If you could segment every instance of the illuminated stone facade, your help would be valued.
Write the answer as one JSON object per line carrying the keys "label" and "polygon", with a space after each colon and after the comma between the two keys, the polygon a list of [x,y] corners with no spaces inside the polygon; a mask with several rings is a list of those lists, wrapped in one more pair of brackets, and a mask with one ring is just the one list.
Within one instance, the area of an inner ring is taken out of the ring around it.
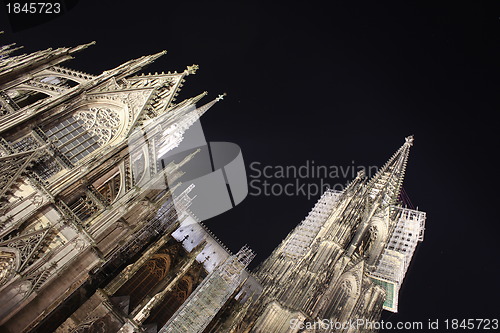
{"label": "illuminated stone facade", "polygon": [[263,284],[263,291],[259,299],[246,312],[245,319],[238,323],[238,332],[269,333],[312,332],[345,332],[372,331],[369,325],[354,328],[346,324],[344,328],[327,323],[349,323],[353,321],[366,323],[378,321],[383,309],[397,311],[398,291],[418,241],[423,240],[425,213],[401,207],[399,198],[409,152],[414,137],[408,137],[404,144],[369,181],[361,171],[343,192],[327,190],[305,220],[298,225],[255,272],[255,276]]}
{"label": "illuminated stone facade", "polygon": [[[0,179],[0,301],[0,325],[8,332],[38,331],[83,332],[151,329],[160,329],[206,277],[217,273],[231,254],[189,211],[191,186],[186,188],[173,199],[172,195],[184,173],[181,168],[195,157],[201,149],[190,150],[165,163],[160,156],[178,147],[187,129],[222,96],[200,107],[195,105],[207,92],[175,104],[175,98],[186,77],[196,73],[197,65],[189,66],[182,72],[141,75],[134,74],[165,53],[141,57],[95,76],[58,66],[91,44],[70,48],[50,49],[29,54],[13,55],[11,45],[0,50],[0,165],[2,172]],[[242,265],[234,273],[238,283],[223,297],[229,297],[249,276]]]}
{"label": "illuminated stone facade", "polygon": [[254,255],[247,247],[232,255],[190,211],[193,185],[185,187],[174,197],[188,163],[194,163],[201,149],[190,150],[166,164],[161,157],[180,145],[188,128],[222,96],[200,107],[195,106],[206,93],[175,104],[175,98],[186,76],[195,74],[198,66],[194,65],[179,73],[136,75],[138,71],[165,53],[141,57],[95,76],[65,68],[59,65],[90,45],[62,48],[14,56],[12,45],[0,48],[0,272],[0,325],[5,332],[204,332],[245,332],[264,333],[313,332],[302,327],[319,319],[331,319],[339,323],[351,319],[377,320],[383,308],[396,312],[398,292],[416,246],[423,238],[425,213],[402,207],[398,199],[413,138],[409,136],[404,144],[370,181],[361,172],[343,192],[326,191],[311,212],[252,275],[245,269]]}

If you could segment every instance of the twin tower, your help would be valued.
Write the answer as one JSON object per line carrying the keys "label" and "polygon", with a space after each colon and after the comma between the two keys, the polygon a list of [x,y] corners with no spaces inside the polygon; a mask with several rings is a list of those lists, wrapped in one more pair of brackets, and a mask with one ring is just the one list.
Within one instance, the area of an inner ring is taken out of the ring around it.
{"label": "twin tower", "polygon": [[[132,60],[96,76],[59,66],[89,45],[14,55],[13,44],[0,47],[0,332],[173,332],[177,333],[242,332],[264,333],[376,331],[382,309],[397,312],[398,292],[418,242],[423,240],[425,213],[403,207],[400,198],[405,169],[413,140],[410,136],[370,180],[360,172],[343,192],[327,190],[308,215],[254,272],[246,270],[255,253],[245,246],[234,255],[200,222],[193,210],[197,197],[186,171],[202,162],[207,147],[177,150],[183,145],[185,132],[195,127],[200,116],[222,98],[197,106],[206,93],[176,103],[175,99],[187,76],[195,74],[197,65],[189,66],[181,73],[135,74],[165,52]],[[230,188],[230,172],[226,170],[223,178]]]}

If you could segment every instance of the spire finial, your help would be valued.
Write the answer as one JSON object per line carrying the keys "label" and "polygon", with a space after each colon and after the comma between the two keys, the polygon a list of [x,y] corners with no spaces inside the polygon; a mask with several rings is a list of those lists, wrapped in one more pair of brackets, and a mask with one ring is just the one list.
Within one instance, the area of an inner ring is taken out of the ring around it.
{"label": "spire finial", "polygon": [[186,71],[188,75],[192,75],[196,74],[196,72],[199,68],[199,66],[195,64],[191,65],[193,66],[187,66]]}
{"label": "spire finial", "polygon": [[224,94],[218,95],[218,97],[216,99],[217,102],[221,100],[223,100],[224,97],[228,95],[226,93],[222,93]]}
{"label": "spire finial", "polygon": [[405,138],[405,144],[410,145],[408,146],[413,146],[414,138],[414,137],[415,136],[411,135]]}
{"label": "spire finial", "polygon": [[153,61],[166,54],[167,54],[167,50],[163,50],[155,54],[148,56],[150,57],[154,60]]}

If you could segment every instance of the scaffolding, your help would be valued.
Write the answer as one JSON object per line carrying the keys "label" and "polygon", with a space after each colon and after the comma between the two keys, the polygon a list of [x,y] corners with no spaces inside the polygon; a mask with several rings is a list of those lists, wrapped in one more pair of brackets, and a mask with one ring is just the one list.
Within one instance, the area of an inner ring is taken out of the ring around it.
{"label": "scaffolding", "polygon": [[375,270],[371,275],[373,281],[377,284],[382,286],[386,291],[386,300],[384,304],[384,309],[393,312],[397,312],[398,300],[398,293],[418,243],[423,241],[425,227],[426,213],[420,211],[404,208],[394,208],[399,210],[399,217],[386,247],[383,252]]}
{"label": "scaffolding", "polygon": [[325,191],[308,215],[296,228],[292,233],[286,242],[283,248],[283,254],[293,259],[302,257],[309,249],[318,232],[330,215],[341,194],[341,192],[329,189],[330,190]]}
{"label": "scaffolding", "polygon": [[192,200],[189,196],[189,192],[193,189],[194,185],[191,185],[182,192],[176,202],[170,199],[165,202],[158,210],[154,217],[147,221],[141,229],[134,234],[131,240],[114,252],[109,261],[110,262],[120,257],[124,257],[129,258],[138,253],[141,248],[154,236],[162,235],[174,224],[176,220],[180,220],[184,218]]}
{"label": "scaffolding", "polygon": [[239,285],[243,282],[245,275],[245,269],[256,254],[245,245],[239,252],[231,256],[216,269],[209,274],[163,327],[159,332],[162,333],[201,333],[208,325]]}

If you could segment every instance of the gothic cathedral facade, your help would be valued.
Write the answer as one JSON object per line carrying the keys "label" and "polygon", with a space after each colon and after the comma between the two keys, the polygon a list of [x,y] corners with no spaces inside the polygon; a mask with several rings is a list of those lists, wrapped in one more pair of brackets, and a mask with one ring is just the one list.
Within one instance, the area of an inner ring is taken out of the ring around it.
{"label": "gothic cathedral facade", "polygon": [[[98,75],[93,75],[66,68],[59,65],[92,44],[69,48],[49,49],[28,54],[14,55],[13,44],[0,47],[0,332],[227,332],[282,333],[323,331],[313,325],[321,317],[341,323],[356,318],[371,322],[378,320],[383,309],[397,311],[398,292],[418,242],[423,240],[426,213],[402,207],[399,199],[407,161],[414,138],[408,137],[403,145],[370,180],[360,173],[343,192],[327,190],[310,213],[253,273],[246,269],[255,254],[246,246],[233,255],[191,212],[193,186],[181,186],[184,167],[196,162],[200,149],[194,149],[166,162],[160,156],[179,147],[185,132],[223,96],[197,107],[206,92],[177,103],[175,99],[187,76],[195,74],[197,65],[188,66],[182,73],[136,74],[165,52],[134,59]],[[351,332],[352,328],[344,327],[333,331]]]}

